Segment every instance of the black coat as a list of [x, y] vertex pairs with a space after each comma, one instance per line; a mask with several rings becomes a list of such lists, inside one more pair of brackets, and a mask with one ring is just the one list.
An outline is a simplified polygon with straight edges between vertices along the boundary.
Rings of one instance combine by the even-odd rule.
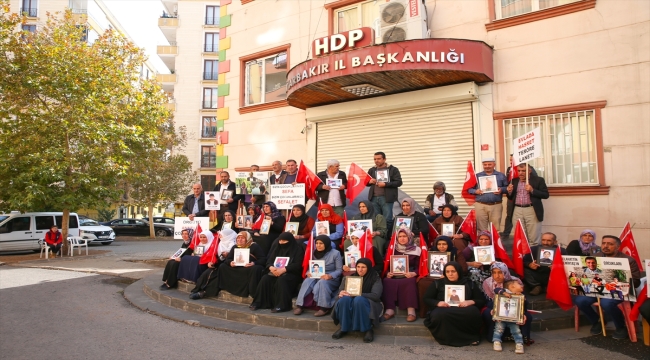
[[[317, 194], [324, 204], [327, 204], [329, 197], [330, 191], [322, 189], [323, 186], [327, 184], [328, 175], [326, 171], [322, 171], [317, 174], [317, 176], [322, 182], [316, 187]], [[347, 188], [347, 177], [344, 171], [339, 171], [337, 178], [342, 180], [342, 184]], [[342, 202], [342, 206], [346, 206], [345, 190], [339, 190], [340, 197]]]
[[[384, 187], [386, 202], [394, 202], [398, 200], [398, 189], [403, 183], [399, 169], [389, 164], [388, 171], [389, 177], [389, 181]], [[369, 169], [368, 174], [371, 178], [376, 179], [377, 177], [377, 168], [376, 166]], [[368, 194], [368, 199], [372, 200], [374, 193], [374, 185], [367, 184], [370, 188]]]
[[[236, 192], [236, 186], [235, 182], [230, 181], [230, 182], [226, 190], [231, 190], [233, 193], [233, 202], [227, 204], [228, 210], [232, 210], [235, 214], [237, 212], [238, 204], [238, 200], [243, 200], [243, 196], [241, 195], [237, 195]], [[221, 190], [222, 184], [220, 181], [219, 183], [217, 183], [213, 190], [213, 191], [218, 192]]]
[[[188, 215], [192, 214], [193, 206], [194, 208], [195, 197], [192, 193], [191, 195], [187, 196], [184, 203], [182, 210], [183, 214]], [[199, 212], [193, 215], [200, 217], [209, 216], [209, 210], [205, 210], [205, 199], [203, 191], [198, 198], [198, 204]]]
[[[538, 176], [530, 175], [529, 178], [529, 184], [533, 187], [533, 191], [530, 195], [531, 202], [535, 212], [538, 221], [542, 222], [544, 217], [544, 210], [542, 200], [549, 198], [549, 193], [544, 178]], [[520, 179], [516, 178], [512, 180], [513, 188], [512, 192], [507, 195], [509, 200], [516, 201], [517, 189]], [[514, 207], [509, 210], [507, 216], [512, 218], [514, 211]]]

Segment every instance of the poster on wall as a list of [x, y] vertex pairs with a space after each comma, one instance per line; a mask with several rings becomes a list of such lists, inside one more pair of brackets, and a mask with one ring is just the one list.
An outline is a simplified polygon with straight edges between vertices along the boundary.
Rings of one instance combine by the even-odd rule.
[[576, 295], [605, 298], [629, 301], [636, 301], [636, 297], [634, 287], [630, 285], [633, 281], [628, 259], [624, 258], [613, 258], [586, 256], [562, 256], [570, 291], [572, 295]]
[[174, 227], [174, 239], [182, 239], [182, 230], [189, 229], [189, 236], [192, 240], [195, 228], [200, 224], [202, 230], [204, 231], [209, 229], [209, 217], [194, 217], [194, 220], [191, 220], [187, 217], [176, 217]]

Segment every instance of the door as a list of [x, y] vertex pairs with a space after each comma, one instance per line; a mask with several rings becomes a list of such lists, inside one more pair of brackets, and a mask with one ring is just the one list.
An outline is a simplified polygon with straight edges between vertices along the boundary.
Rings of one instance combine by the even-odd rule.
[[120, 235], [125, 234], [130, 234], [129, 220], [125, 219], [118, 219], [120, 220], [116, 220], [111, 223], [110, 227], [112, 227], [117, 236], [119, 233]]
[[0, 228], [0, 251], [33, 250], [39, 249], [38, 238], [35, 239], [32, 216], [28, 215], [26, 216], [18, 216], [11, 219], [4, 223]]
[[131, 220], [129, 221], [132, 227], [133, 233], [133, 234], [144, 235], [148, 235], [149, 233], [149, 225], [144, 222], [140, 220]]

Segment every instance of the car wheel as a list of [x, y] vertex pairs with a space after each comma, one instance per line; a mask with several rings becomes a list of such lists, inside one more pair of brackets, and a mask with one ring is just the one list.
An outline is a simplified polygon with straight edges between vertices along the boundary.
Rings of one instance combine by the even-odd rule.
[[111, 245], [112, 242], [102, 242], [102, 245]]
[[155, 231], [156, 238], [157, 237], [163, 237], [168, 235], [168, 232], [166, 230], [162, 229], [159, 229]]

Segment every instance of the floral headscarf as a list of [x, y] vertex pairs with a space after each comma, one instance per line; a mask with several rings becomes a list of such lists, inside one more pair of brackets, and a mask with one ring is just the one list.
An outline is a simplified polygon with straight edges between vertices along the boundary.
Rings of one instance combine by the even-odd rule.
[[494, 291], [497, 288], [502, 288], [504, 282], [511, 280], [515, 280], [521, 283], [521, 279], [511, 276], [507, 266], [501, 262], [494, 262], [490, 268], [490, 273], [494, 269], [499, 269], [503, 273], [504, 277], [503, 283], [497, 283], [492, 276], [488, 277], [483, 283], [483, 291], [488, 298], [493, 299], [495, 294]]
[[[415, 246], [413, 233], [411, 231], [404, 229], [399, 229], [395, 236], [395, 250], [403, 254], [408, 255], [414, 255], [419, 256], [421, 253], [421, 248], [416, 245]], [[408, 241], [406, 245], [400, 244], [398, 240], [399, 234], [403, 232], [408, 236]]]
[[[271, 211], [270, 217], [273, 219], [275, 219], [281, 216], [283, 216], [282, 215], [277, 208], [277, 207], [273, 202], [269, 201], [268, 201], [263, 204], [263, 205], [267, 205], [270, 207]], [[266, 215], [264, 212], [262, 215]]]
[[[583, 254], [591, 254], [592, 252], [592, 248], [593, 248], [597, 247], [596, 242], [596, 233], [592, 230], [588, 229], [584, 229], [580, 234], [580, 236], [578, 240], [581, 250]], [[582, 236], [586, 234], [590, 234], [593, 236], [594, 240], [590, 243], [584, 243], [582, 240]]]

